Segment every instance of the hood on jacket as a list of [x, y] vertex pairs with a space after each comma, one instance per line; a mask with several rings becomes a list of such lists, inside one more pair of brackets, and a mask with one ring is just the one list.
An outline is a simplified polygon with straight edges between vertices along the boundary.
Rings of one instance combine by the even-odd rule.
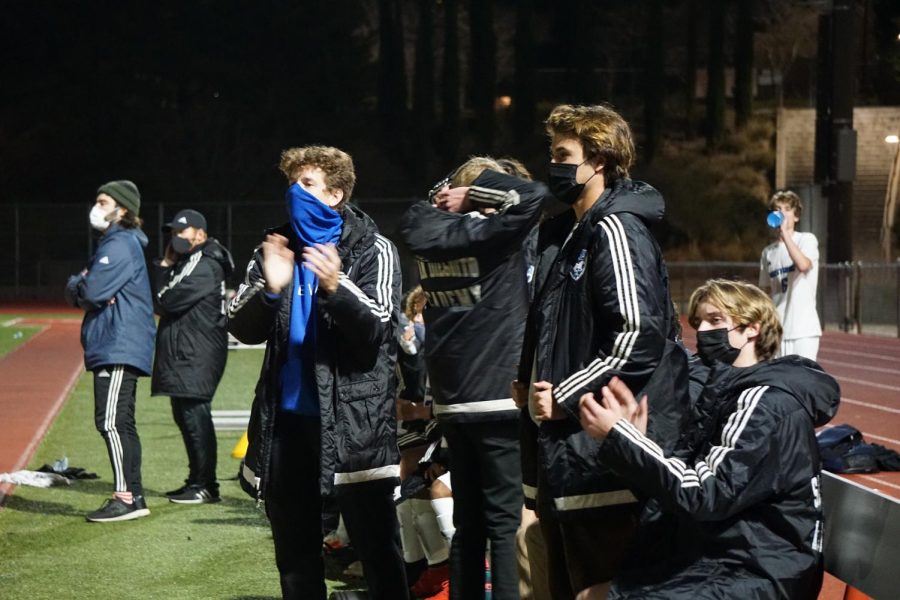
[[724, 376], [732, 379], [728, 386], [747, 387], [765, 385], [783, 390], [792, 396], [803, 408], [813, 422], [815, 427], [820, 427], [828, 423], [837, 412], [840, 400], [840, 388], [835, 379], [823, 371], [821, 367], [813, 361], [796, 355], [792, 355], [774, 360], [761, 362], [750, 368], [736, 368], [724, 365], [715, 365], [711, 377]]
[[642, 219], [649, 226], [662, 221], [665, 211], [665, 202], [661, 194], [652, 186], [644, 182], [632, 180], [628, 178], [622, 178], [614, 181], [612, 186], [607, 189], [590, 211], [599, 210], [602, 216], [617, 213], [631, 213]]
[[100, 240], [107, 239], [115, 235], [131, 235], [135, 237], [142, 247], [146, 247], [149, 241], [148, 238], [141, 228], [125, 228], [114, 222], [101, 237]]
[[224, 272], [225, 278], [229, 277], [234, 270], [234, 265], [232, 257], [230, 253], [219, 241], [214, 238], [210, 238], [194, 251], [201, 251], [206, 256], [211, 258], [220, 264]]

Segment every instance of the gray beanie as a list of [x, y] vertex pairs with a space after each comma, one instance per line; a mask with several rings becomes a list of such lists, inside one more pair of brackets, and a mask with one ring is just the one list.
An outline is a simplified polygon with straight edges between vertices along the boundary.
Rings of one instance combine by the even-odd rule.
[[126, 180], [119, 180], [106, 183], [98, 188], [97, 194], [105, 194], [111, 197], [121, 206], [131, 211], [135, 216], [139, 216], [140, 202], [140, 193], [137, 187], [132, 181]]

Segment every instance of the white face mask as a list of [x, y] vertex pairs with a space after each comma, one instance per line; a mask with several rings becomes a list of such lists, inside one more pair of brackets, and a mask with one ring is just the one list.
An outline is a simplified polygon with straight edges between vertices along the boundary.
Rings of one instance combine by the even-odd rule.
[[94, 205], [89, 214], [90, 225], [95, 229], [99, 231], [104, 231], [109, 227], [110, 223], [108, 219], [109, 215], [113, 213], [116, 209], [108, 212], [104, 212], [103, 209], [96, 205]]

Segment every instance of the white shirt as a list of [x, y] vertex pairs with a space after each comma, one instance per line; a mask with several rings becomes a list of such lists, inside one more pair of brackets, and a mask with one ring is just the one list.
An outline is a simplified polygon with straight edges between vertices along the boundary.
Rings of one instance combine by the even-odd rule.
[[787, 340], [800, 338], [821, 336], [822, 332], [816, 306], [816, 294], [818, 278], [818, 268], [819, 252], [817, 239], [813, 233], [795, 231], [792, 238], [800, 250], [812, 263], [811, 269], [805, 273], [801, 273], [795, 266], [784, 243], [780, 240], [766, 247], [761, 254], [759, 284], [762, 289], [768, 291], [774, 302], [784, 331], [783, 338]]

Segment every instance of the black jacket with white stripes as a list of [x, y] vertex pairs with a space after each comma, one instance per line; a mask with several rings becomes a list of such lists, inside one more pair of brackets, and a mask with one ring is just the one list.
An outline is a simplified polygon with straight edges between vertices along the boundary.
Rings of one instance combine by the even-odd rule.
[[151, 395], [157, 395], [212, 400], [224, 370], [227, 358], [227, 341], [225, 303], [225, 279], [235, 270], [230, 253], [216, 239], [210, 239], [182, 257], [173, 265], [164, 268], [156, 260], [151, 270], [155, 310], [160, 316], [151, 384]]
[[[401, 281], [397, 251], [391, 242], [379, 234], [374, 222], [361, 210], [349, 205], [343, 209], [343, 230], [337, 248], [343, 264], [338, 289], [332, 295], [319, 290], [317, 298], [317, 324], [315, 378], [318, 392], [321, 421], [320, 491], [329, 494], [335, 486], [390, 478], [399, 483], [399, 455], [396, 439], [395, 397], [396, 332]], [[229, 331], [240, 341], [253, 344], [266, 342], [265, 358], [256, 390], [248, 429], [249, 445], [241, 475], [243, 488], [260, 499], [264, 498], [271, 455], [271, 443], [281, 397], [280, 370], [286, 359], [293, 284], [285, 287], [279, 299], [270, 302], [265, 293], [261, 251], [258, 247], [248, 266], [245, 280], [228, 307]], [[303, 251], [290, 226], [285, 225], [274, 231], [288, 238], [296, 257]]]
[[519, 381], [549, 381], [553, 386], [553, 398], [564, 408], [567, 416], [563, 420], [543, 422], [537, 432], [523, 415], [523, 488], [529, 506], [534, 499], [539, 478], [546, 504], [552, 504], [559, 518], [564, 519], [606, 506], [638, 501], [624, 482], [596, 459], [596, 443], [583, 431], [578, 420], [578, 401], [585, 392], [596, 392], [616, 374], [636, 393], [649, 394], [653, 416], [650, 426], [651, 436], [665, 447], [672, 448], [689, 413], [686, 354], [675, 343], [675, 317], [668, 289], [668, 276], [660, 248], [647, 227], [663, 217], [664, 203], [660, 193], [645, 183], [622, 179], [615, 181], [577, 224], [572, 210], [542, 224], [538, 248], [536, 297], [530, 310], [518, 376]]
[[441, 210], [427, 202], [416, 203], [403, 216], [401, 227], [404, 240], [417, 258], [420, 281], [427, 298], [424, 314], [426, 325], [425, 356], [434, 403], [433, 412], [440, 421], [469, 422], [518, 418], [518, 411], [510, 395], [510, 384], [515, 376], [529, 300], [528, 278], [524, 242], [537, 222], [547, 190], [543, 184], [488, 170], [475, 179], [469, 190], [469, 198], [475, 205], [498, 209], [494, 214], [469, 213], [463, 214]]
[[814, 428], [825, 425], [838, 410], [840, 386], [815, 363], [795, 355], [741, 369], [719, 363], [711, 373], [690, 427], [674, 453], [666, 452], [624, 420], [616, 424], [598, 452], [602, 460], [644, 494], [652, 497], [642, 516], [639, 531], [625, 570], [616, 578], [610, 598], [672, 599], [747, 598], [816, 599], [821, 584], [823, 519], [820, 492], [820, 461]]

